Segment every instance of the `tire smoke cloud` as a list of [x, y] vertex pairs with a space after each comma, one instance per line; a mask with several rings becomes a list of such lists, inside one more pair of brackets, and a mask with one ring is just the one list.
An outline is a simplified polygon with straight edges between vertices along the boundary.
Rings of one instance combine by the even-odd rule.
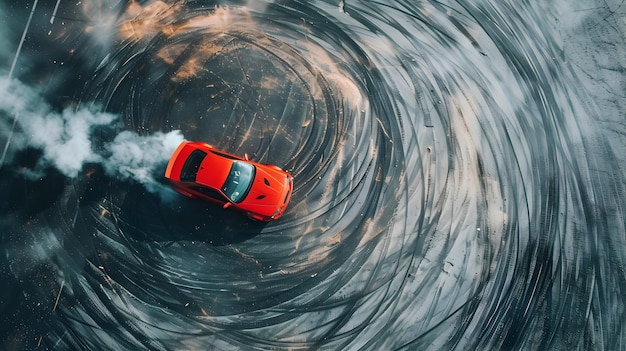
[[100, 148], [94, 145], [93, 133], [99, 128], [112, 128], [119, 118], [117, 115], [104, 111], [96, 105], [75, 107], [67, 107], [61, 111], [55, 111], [35, 89], [27, 86], [16, 79], [1, 77], [0, 82], [0, 106], [3, 128], [12, 130], [7, 141], [7, 148], [3, 164], [8, 166], [15, 152], [29, 147], [41, 150], [42, 155], [35, 168], [25, 173], [33, 177], [41, 177], [44, 169], [50, 165], [69, 178], [77, 177], [86, 163], [100, 163], [109, 176], [125, 180], [133, 180], [145, 185], [148, 190], [155, 191], [157, 182], [153, 176], [156, 167], [164, 165], [183, 137], [180, 131], [172, 131], [168, 133], [159, 132], [148, 135], [140, 135], [131, 131], [122, 131], [112, 141], [106, 142]]

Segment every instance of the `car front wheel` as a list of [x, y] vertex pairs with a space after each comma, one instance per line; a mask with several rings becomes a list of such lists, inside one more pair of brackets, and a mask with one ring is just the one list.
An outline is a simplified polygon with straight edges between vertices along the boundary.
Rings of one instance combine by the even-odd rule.
[[260, 216], [256, 214], [251, 213], [247, 213], [248, 218], [249, 218], [252, 220], [259, 222], [268, 222], [268, 220], [266, 217]]

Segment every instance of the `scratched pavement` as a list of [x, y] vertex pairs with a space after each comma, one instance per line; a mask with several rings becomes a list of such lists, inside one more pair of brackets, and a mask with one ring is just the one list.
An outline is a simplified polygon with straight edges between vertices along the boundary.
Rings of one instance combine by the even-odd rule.
[[[420, 1], [243, 1], [3, 0], [0, 4], [0, 274], [0, 345], [2, 350], [48, 349], [59, 350], [499, 350], [622, 350], [626, 339], [626, 232], [625, 228], [626, 96], [626, 7], [619, 1]], [[285, 168], [294, 175], [294, 193], [283, 218], [261, 225], [233, 212], [176, 194], [162, 178], [166, 163], [178, 143], [184, 139], [209, 143], [228, 152]]]

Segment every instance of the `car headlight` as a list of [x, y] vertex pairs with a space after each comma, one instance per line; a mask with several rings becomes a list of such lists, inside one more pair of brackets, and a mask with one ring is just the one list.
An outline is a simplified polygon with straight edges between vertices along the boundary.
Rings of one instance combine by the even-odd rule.
[[272, 219], [276, 218], [274, 217], [276, 216], [281, 212], [284, 206], [280, 206], [271, 216]]

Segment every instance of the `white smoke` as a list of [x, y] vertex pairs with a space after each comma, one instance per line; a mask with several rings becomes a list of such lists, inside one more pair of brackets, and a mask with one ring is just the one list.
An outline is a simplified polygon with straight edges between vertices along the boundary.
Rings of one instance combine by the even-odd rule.
[[165, 134], [160, 132], [147, 136], [141, 136], [135, 133], [128, 131], [124, 131], [117, 135], [111, 144], [107, 147], [112, 154], [104, 160], [103, 164], [107, 174], [124, 179], [132, 179], [141, 183], [149, 190], [153, 192], [158, 192], [159, 184], [153, 177], [154, 171], [154, 167], [167, 162], [169, 158], [183, 139], [183, 137], [180, 131], [173, 131]]
[[90, 139], [90, 131], [96, 126], [109, 124], [117, 118], [113, 115], [99, 111], [95, 108], [84, 108], [72, 111], [69, 107], [61, 112], [53, 111], [35, 91], [16, 80], [12, 80], [3, 76], [0, 80], [0, 111], [4, 112], [7, 118], [13, 118], [17, 123], [7, 133], [8, 142], [10, 141], [19, 149], [29, 146], [41, 149], [43, 153], [43, 166], [52, 165], [64, 174], [70, 177], [75, 177], [80, 171], [86, 162], [101, 162], [101, 157], [92, 150]]
[[[144, 136], [128, 131], [122, 132], [102, 148], [95, 150], [91, 138], [94, 128], [108, 125], [116, 121], [118, 116], [103, 111], [95, 106], [74, 109], [69, 107], [60, 112], [54, 111], [35, 89], [28, 87], [17, 80], [6, 77], [0, 77], [0, 111], [2, 123], [0, 127], [6, 135], [1, 139], [5, 144], [0, 147], [14, 151], [30, 147], [39, 149], [43, 152], [39, 167], [53, 166], [68, 177], [77, 177], [86, 163], [100, 163], [109, 176], [124, 180], [133, 180], [145, 185], [148, 190], [155, 192], [159, 190], [159, 184], [154, 178], [155, 168], [164, 165], [183, 138], [181, 131], [175, 131]], [[37, 170], [31, 170], [31, 174], [37, 174]], [[10, 161], [11, 153], [5, 159]]]

